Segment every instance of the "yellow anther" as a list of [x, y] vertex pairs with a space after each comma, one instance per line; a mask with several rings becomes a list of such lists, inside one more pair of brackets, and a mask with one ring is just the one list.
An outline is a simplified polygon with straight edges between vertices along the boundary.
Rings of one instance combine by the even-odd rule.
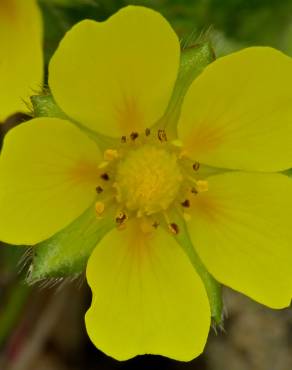
[[108, 166], [109, 162], [108, 161], [105, 161], [101, 162], [98, 166], [99, 169], [102, 169]]
[[208, 191], [208, 181], [204, 180], [197, 180], [196, 183], [196, 189], [200, 194], [200, 192], [204, 192]]
[[107, 161], [111, 161], [118, 158], [119, 156], [118, 151], [114, 149], [107, 149], [106, 151], [105, 149], [104, 155], [104, 159]]
[[104, 213], [105, 207], [105, 206], [103, 202], [99, 201], [95, 203], [95, 209], [96, 213], [98, 216], [102, 215], [103, 211]]

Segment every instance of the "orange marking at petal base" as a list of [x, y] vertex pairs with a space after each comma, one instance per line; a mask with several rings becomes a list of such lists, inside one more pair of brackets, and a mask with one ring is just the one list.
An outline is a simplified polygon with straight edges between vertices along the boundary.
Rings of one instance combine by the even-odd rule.
[[0, 0], [0, 10], [1, 8], [0, 14], [0, 18], [1, 20], [5, 20], [5, 19], [10, 22], [15, 21], [17, 20], [18, 12], [18, 7], [15, 0]]
[[74, 182], [81, 183], [79, 182], [88, 183], [97, 183], [99, 179], [100, 175], [100, 171], [99, 171], [97, 163], [93, 162], [86, 161], [82, 161], [78, 163], [72, 168], [72, 169], [69, 174], [69, 176]]
[[198, 214], [198, 217], [203, 217], [209, 221], [207, 222], [217, 223], [222, 216], [224, 211], [222, 205], [220, 205], [216, 198], [209, 193], [207, 192], [205, 193], [201, 193], [196, 195], [192, 197], [191, 206], [192, 204], [192, 213]]
[[153, 247], [151, 241], [155, 235], [155, 230], [153, 227], [153, 231], [147, 230], [147, 232], [143, 231], [143, 227], [141, 224], [141, 220], [137, 220], [133, 219], [127, 226], [127, 228], [124, 234], [125, 241], [128, 246], [128, 251], [132, 256], [132, 257], [137, 263], [140, 267], [149, 265], [149, 259], [152, 252]]
[[185, 140], [185, 145], [184, 149], [189, 153], [192, 153], [192, 156], [199, 157], [201, 153], [211, 152], [213, 150], [223, 143], [225, 135], [224, 128], [215, 127], [204, 125], [202, 125], [192, 131]]
[[128, 134], [134, 131], [142, 131], [144, 128], [144, 116], [140, 109], [140, 108], [136, 99], [132, 97], [127, 97], [125, 96], [121, 104], [117, 108], [116, 106], [117, 120], [118, 124], [122, 132]]

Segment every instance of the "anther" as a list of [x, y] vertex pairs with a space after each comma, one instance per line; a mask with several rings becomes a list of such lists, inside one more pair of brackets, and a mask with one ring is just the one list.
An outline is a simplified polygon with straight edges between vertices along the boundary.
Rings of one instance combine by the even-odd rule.
[[151, 225], [156, 229], [157, 229], [159, 225], [160, 224], [156, 221]]
[[98, 201], [97, 203], [96, 201], [95, 208], [96, 214], [99, 216], [104, 212], [105, 206], [103, 202]]
[[168, 226], [169, 229], [172, 234], [177, 235], [179, 232], [179, 228], [177, 224], [175, 223], [170, 223]]
[[148, 136], [149, 136], [151, 132], [149, 128], [146, 128], [145, 131], [145, 135]]
[[204, 192], [208, 191], [208, 181], [204, 180], [198, 180], [196, 183], [196, 188], [198, 192]]
[[128, 217], [124, 212], [120, 212], [116, 217], [115, 222], [116, 220], [117, 225], [119, 226], [123, 225], [128, 218]]
[[108, 161], [111, 161], [118, 158], [119, 156], [118, 151], [114, 149], [107, 149], [104, 153], [104, 159]]
[[194, 194], [198, 194], [198, 190], [197, 189], [193, 187], [191, 190], [191, 193]]
[[108, 166], [109, 164], [109, 162], [107, 161], [102, 161], [98, 166], [99, 169], [102, 169]]
[[139, 134], [136, 132], [132, 132], [130, 135], [131, 139], [134, 141], [138, 138]]
[[121, 139], [121, 143], [126, 143], [127, 139], [126, 136], [122, 136]]
[[190, 206], [190, 201], [187, 199], [181, 203], [182, 206], [186, 208], [189, 208]]
[[162, 142], [168, 141], [167, 140], [167, 138], [166, 133], [164, 129], [159, 129], [158, 132], [158, 139]]
[[99, 194], [103, 192], [103, 188], [101, 186], [97, 186], [96, 189], [97, 194]]
[[199, 162], [195, 162], [195, 164], [194, 162], [192, 167], [194, 171], [198, 171], [200, 167], [200, 163]]
[[106, 173], [101, 174], [100, 176], [103, 180], [108, 181], [109, 179], [109, 175]]

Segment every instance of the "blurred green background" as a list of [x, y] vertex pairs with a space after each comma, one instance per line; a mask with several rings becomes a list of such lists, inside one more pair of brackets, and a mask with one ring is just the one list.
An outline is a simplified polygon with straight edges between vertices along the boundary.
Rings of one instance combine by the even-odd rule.
[[[225, 333], [217, 334], [212, 331], [204, 354], [190, 363], [183, 364], [156, 356], [145, 356], [123, 363], [118, 363], [102, 354], [90, 344], [84, 328], [83, 317], [90, 303], [90, 293], [83, 278], [73, 282], [52, 282], [36, 287], [27, 287], [23, 282], [29, 263], [29, 251], [24, 257], [22, 248], [3, 246], [0, 250], [0, 370], [71, 370], [146, 369], [161, 370], [165, 369], [236, 370], [292, 370], [292, 315], [289, 309], [275, 312], [258, 305], [246, 298], [229, 290], [224, 291], [228, 313], [225, 323]], [[217, 56], [221, 56], [250, 45], [267, 45], [275, 47], [292, 56], [292, 0], [158, 0], [142, 1], [104, 0], [39, 0], [43, 14], [45, 26], [44, 45], [47, 64], [63, 35], [74, 23], [86, 18], [103, 20], [127, 4], [138, 4], [154, 8], [163, 14], [171, 23], [182, 40], [182, 45], [194, 42], [203, 35], [211, 39]]]
[[146, 1], [140, 0], [136, 1], [116, 0], [40, 0], [44, 13], [46, 28], [46, 37], [45, 42], [47, 60], [56, 47], [59, 40], [67, 29], [77, 21], [86, 18], [90, 18], [102, 21], [125, 5], [131, 4], [142, 5], [154, 8], [160, 12], [170, 21], [182, 40], [190, 38], [194, 40], [202, 34], [208, 32], [213, 41], [217, 55], [223, 55], [249, 45], [267, 45], [275, 47], [291, 55], [292, 51], [292, 0], [277, 1], [273, 0], [152, 0]]

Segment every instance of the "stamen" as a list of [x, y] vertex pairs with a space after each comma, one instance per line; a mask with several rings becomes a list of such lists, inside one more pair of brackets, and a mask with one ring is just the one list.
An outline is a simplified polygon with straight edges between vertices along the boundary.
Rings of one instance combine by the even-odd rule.
[[99, 194], [103, 192], [103, 188], [101, 186], [97, 186], [96, 188], [96, 192]]
[[134, 141], [138, 138], [139, 134], [136, 132], [132, 132], [130, 136], [133, 141]]
[[122, 136], [121, 139], [121, 143], [126, 143], [127, 139], [126, 136]]
[[182, 206], [186, 208], [189, 208], [190, 206], [190, 201], [187, 199], [181, 203]]
[[208, 181], [204, 180], [200, 180], [196, 181], [196, 188], [198, 192], [204, 192], [208, 191]]
[[97, 203], [96, 201], [95, 208], [96, 214], [99, 216], [104, 212], [105, 206], [103, 202], [98, 201]]
[[115, 220], [118, 226], [119, 227], [123, 226], [127, 220], [128, 218], [128, 217], [124, 212], [120, 212], [116, 217], [116, 219]]
[[105, 161], [101, 162], [98, 166], [99, 169], [102, 169], [108, 166], [109, 162], [108, 161]]
[[179, 232], [179, 228], [177, 224], [175, 223], [170, 223], [168, 226], [169, 229], [172, 234], [177, 235]]
[[145, 131], [145, 135], [148, 136], [149, 136], [151, 132], [149, 128], [146, 128]]
[[114, 149], [107, 149], [106, 151], [105, 149], [104, 155], [104, 159], [108, 161], [111, 161], [118, 158], [119, 156], [118, 151]]
[[194, 194], [198, 194], [198, 190], [197, 189], [193, 187], [191, 190], [191, 193]]
[[199, 162], [195, 162], [192, 167], [193, 167], [194, 172], [195, 171], [198, 171], [200, 167], [200, 163]]
[[159, 225], [159, 222], [155, 221], [152, 225], [155, 229], [157, 229]]
[[158, 139], [162, 142], [168, 141], [167, 140], [167, 138], [166, 133], [164, 129], [159, 129], [158, 132]]
[[100, 174], [102, 175], [100, 176], [103, 180], [108, 181], [109, 179], [109, 175], [106, 173], [102, 173], [104, 174]]

